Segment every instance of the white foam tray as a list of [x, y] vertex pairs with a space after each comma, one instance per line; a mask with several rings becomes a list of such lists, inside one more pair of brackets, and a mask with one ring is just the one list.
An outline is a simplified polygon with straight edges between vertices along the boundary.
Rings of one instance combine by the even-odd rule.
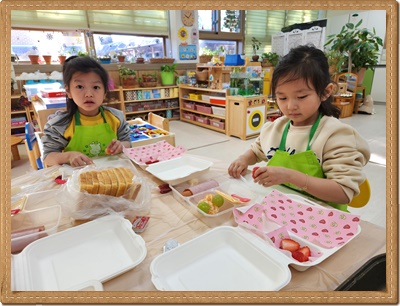
[[213, 162], [194, 157], [185, 155], [180, 157], [165, 161], [163, 161], [153, 164], [149, 165], [145, 170], [153, 175], [163, 181], [171, 185], [179, 184], [187, 180], [189, 180], [202, 174], [209, 170], [209, 169], [213, 164]]
[[267, 244], [260, 243], [254, 235], [239, 227], [219, 226], [185, 243], [178, 247], [158, 256], [152, 261], [150, 268], [153, 283], [158, 290], [183, 291], [278, 291], [290, 282], [291, 276], [287, 260], [278, 254], [279, 252]]
[[97, 219], [38, 240], [27, 246], [20, 254], [12, 256], [12, 290], [23, 291], [56, 291], [71, 290], [71, 288], [79, 288], [85, 283], [92, 281], [104, 282], [133, 268], [142, 262], [146, 256], [147, 252], [143, 238], [135, 234], [129, 221], [119, 216], [114, 215]]

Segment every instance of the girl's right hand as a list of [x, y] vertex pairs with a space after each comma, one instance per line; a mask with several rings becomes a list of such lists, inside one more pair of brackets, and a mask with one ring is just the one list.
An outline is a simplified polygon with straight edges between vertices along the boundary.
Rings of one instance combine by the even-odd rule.
[[80, 152], [68, 152], [69, 154], [69, 164], [74, 167], [82, 167], [90, 164], [94, 164], [92, 160], [86, 155]]
[[239, 158], [233, 161], [230, 165], [228, 169], [228, 171], [229, 175], [235, 178], [240, 178], [241, 175], [245, 175], [247, 170], [248, 164], [244, 159], [239, 157]]

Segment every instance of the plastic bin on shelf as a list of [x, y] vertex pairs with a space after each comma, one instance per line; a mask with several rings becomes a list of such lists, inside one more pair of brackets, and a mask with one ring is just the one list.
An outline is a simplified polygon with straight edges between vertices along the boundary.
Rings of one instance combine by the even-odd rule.
[[212, 107], [212, 113], [219, 116], [224, 117], [225, 117], [226, 113], [226, 109], [225, 108], [212, 106], [211, 109]]

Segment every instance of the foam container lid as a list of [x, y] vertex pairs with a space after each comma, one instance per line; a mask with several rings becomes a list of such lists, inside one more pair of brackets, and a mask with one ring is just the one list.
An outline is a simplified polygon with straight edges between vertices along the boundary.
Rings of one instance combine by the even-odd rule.
[[153, 175], [163, 181], [171, 185], [175, 185], [191, 179], [200, 175], [206, 172], [213, 164], [212, 162], [198, 158], [186, 155], [166, 161], [162, 161], [154, 164], [149, 165], [145, 170]]
[[80, 288], [82, 284], [92, 281], [104, 282], [133, 268], [143, 261], [147, 253], [144, 240], [132, 230], [132, 224], [121, 216], [109, 215], [66, 230], [38, 240], [30, 244], [19, 255], [12, 255], [12, 290], [23, 291], [54, 291], [71, 290], [71, 288]]
[[153, 283], [158, 290], [183, 291], [278, 291], [290, 282], [291, 274], [286, 259], [279, 255], [278, 251], [267, 244], [259, 243], [256, 236], [239, 227], [221, 226], [213, 229], [167, 252], [157, 256], [151, 263], [150, 268]]

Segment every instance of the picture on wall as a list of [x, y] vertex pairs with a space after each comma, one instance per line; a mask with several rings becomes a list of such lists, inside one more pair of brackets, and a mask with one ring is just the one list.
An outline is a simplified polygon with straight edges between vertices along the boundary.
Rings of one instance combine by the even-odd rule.
[[196, 60], [197, 58], [197, 45], [192, 45], [192, 44], [190, 45], [180, 45], [179, 48], [179, 56], [180, 60]]

